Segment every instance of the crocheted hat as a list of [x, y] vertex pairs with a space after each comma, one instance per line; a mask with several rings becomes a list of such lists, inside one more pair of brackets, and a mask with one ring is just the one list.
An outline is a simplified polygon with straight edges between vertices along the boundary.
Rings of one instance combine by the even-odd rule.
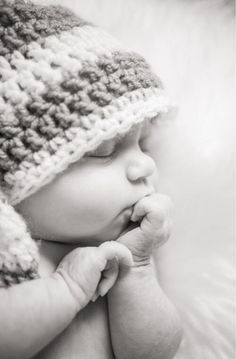
[[37, 245], [31, 236], [23, 219], [12, 207], [35, 192], [41, 187], [53, 180], [56, 175], [66, 169], [71, 163], [79, 160], [85, 153], [94, 149], [105, 140], [126, 132], [134, 125], [146, 119], [150, 119], [168, 110], [168, 103], [160, 80], [151, 70], [144, 58], [125, 47], [102, 30], [77, 16], [69, 10], [60, 6], [43, 6], [21, 0], [0, 0], [0, 286], [8, 285], [37, 277], [38, 257]]

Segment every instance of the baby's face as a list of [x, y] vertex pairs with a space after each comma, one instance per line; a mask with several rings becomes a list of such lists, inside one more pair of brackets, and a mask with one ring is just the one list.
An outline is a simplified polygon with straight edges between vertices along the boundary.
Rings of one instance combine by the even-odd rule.
[[152, 125], [148, 122], [134, 126], [132, 131], [127, 134], [122, 138], [117, 138], [104, 142], [94, 151], [85, 155], [83, 159], [74, 163], [51, 183], [43, 187], [36, 193], [27, 198], [16, 207], [27, 220], [33, 237], [60, 242], [84, 245], [97, 245], [104, 241], [117, 239], [127, 226], [132, 211], [131, 207], [141, 198], [152, 193], [156, 182], [157, 172], [155, 163], [148, 151], [148, 144], [152, 130]]

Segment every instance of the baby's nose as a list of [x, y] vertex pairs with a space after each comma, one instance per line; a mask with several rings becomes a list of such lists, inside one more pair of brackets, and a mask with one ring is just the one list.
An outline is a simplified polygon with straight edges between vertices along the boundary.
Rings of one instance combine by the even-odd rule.
[[127, 176], [129, 180], [133, 182], [134, 181], [136, 182], [144, 180], [153, 175], [157, 172], [156, 164], [155, 163], [153, 159], [148, 155], [140, 151], [139, 154], [132, 157], [127, 167]]

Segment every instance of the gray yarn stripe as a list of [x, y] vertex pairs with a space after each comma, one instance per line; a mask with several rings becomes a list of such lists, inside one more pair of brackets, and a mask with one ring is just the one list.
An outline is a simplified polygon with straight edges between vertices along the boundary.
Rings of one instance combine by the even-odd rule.
[[9, 58], [10, 54], [15, 50], [19, 51], [23, 54], [27, 53], [27, 45], [32, 41], [36, 41], [43, 45], [44, 38], [55, 34], [59, 34], [63, 31], [67, 31], [77, 26], [81, 27], [88, 24], [92, 26], [92, 24], [80, 18], [68, 9], [58, 6], [41, 6], [38, 4], [34, 4], [30, 2], [26, 4], [24, 1], [19, 1], [13, 5], [9, 5], [9, 2], [0, 0], [1, 1], [0, 8], [0, 55]]

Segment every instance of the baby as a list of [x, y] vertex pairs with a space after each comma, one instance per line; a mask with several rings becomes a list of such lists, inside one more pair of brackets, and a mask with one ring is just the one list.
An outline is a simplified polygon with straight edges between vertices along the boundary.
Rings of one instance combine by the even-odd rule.
[[174, 357], [181, 339], [181, 326], [175, 309], [158, 284], [152, 258], [153, 252], [168, 239], [170, 232], [170, 215], [171, 203], [169, 197], [156, 193], [157, 169], [149, 150], [149, 140], [154, 131], [156, 119], [163, 113], [168, 111], [168, 103], [160, 81], [141, 56], [125, 48], [117, 41], [96, 27], [78, 17], [70, 11], [59, 6], [42, 6], [20, 0], [0, 0], [0, 189], [0, 313], [1, 317], [0, 340], [0, 358], [87, 359], [169, 359]]

